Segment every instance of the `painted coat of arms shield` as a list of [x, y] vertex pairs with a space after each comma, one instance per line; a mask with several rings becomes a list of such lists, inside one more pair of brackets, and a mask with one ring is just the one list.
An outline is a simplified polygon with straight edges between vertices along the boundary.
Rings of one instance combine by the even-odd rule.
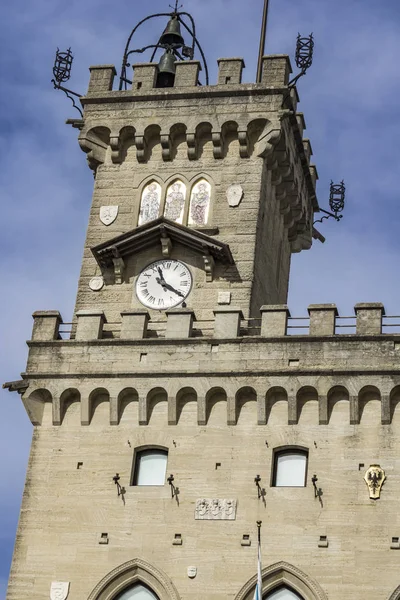
[[100, 219], [103, 224], [107, 226], [111, 225], [116, 219], [118, 215], [119, 207], [117, 206], [102, 206], [100, 209]]
[[54, 582], [51, 584], [50, 595], [50, 599], [53, 600], [66, 600], [68, 596], [69, 590], [69, 582]]

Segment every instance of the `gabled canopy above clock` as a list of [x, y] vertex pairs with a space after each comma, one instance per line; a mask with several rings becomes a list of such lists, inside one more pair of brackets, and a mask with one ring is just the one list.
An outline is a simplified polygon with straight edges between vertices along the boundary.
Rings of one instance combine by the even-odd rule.
[[219, 241], [210, 236], [183, 225], [177, 224], [162, 217], [156, 220], [134, 229], [122, 235], [116, 237], [91, 249], [94, 256], [101, 269], [113, 268], [115, 273], [115, 283], [122, 283], [124, 266], [124, 260], [130, 256], [151, 247], [160, 249], [163, 257], [169, 257], [174, 243], [178, 243], [203, 255], [204, 265], [208, 281], [212, 281], [214, 263], [215, 259], [225, 264], [233, 264], [233, 258], [228, 244]]

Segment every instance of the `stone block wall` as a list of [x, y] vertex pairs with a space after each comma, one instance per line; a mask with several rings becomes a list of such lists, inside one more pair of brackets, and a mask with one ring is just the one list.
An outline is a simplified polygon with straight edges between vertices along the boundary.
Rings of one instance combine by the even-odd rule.
[[[71, 582], [70, 596], [79, 600], [106, 598], [92, 592], [105, 577], [114, 582], [117, 573], [132, 569], [159, 592], [160, 599], [237, 600], [252, 598], [257, 554], [257, 521], [262, 520], [262, 547], [265, 589], [279, 581], [291, 581], [306, 600], [321, 599], [389, 598], [400, 583], [397, 553], [399, 532], [398, 501], [400, 482], [400, 376], [398, 372], [399, 335], [381, 333], [384, 308], [380, 304], [356, 305], [357, 329], [355, 334], [335, 334], [336, 306], [310, 305], [310, 332], [306, 335], [287, 335], [288, 308], [284, 306], [263, 306], [260, 335], [243, 337], [240, 330], [241, 310], [215, 311], [215, 335], [191, 338], [194, 315], [187, 311], [169, 313], [165, 338], [145, 338], [149, 322], [145, 313], [123, 313], [129, 324], [119, 339], [101, 338], [102, 314], [80, 313], [76, 339], [55, 339], [54, 330], [61, 321], [59, 313], [36, 313], [25, 380], [30, 384], [22, 398], [35, 429], [7, 600], [18, 600], [27, 594], [35, 600], [47, 596], [52, 580]], [[167, 475], [172, 474], [179, 493], [177, 503], [167, 482], [159, 487], [131, 486], [135, 450], [152, 446], [168, 448]], [[301, 488], [273, 488], [274, 450], [294, 446], [308, 450], [307, 484]], [[236, 500], [235, 520], [195, 520], [196, 503], [203, 498]], [[370, 465], [379, 464], [387, 474], [379, 500], [371, 500], [363, 476]], [[118, 472], [125, 494], [119, 498], [113, 478]], [[266, 496], [259, 498], [254, 479], [258, 474]], [[316, 497], [311, 478], [316, 475], [321, 493]], [[187, 577], [189, 566], [197, 567], [196, 578]]]

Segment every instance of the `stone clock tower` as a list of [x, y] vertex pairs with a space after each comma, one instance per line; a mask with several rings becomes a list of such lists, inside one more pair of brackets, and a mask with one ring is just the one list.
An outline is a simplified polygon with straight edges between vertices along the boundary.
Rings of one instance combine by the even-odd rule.
[[[132, 89], [121, 92], [112, 91], [115, 69], [111, 66], [92, 67], [88, 93], [82, 101], [85, 111], [79, 141], [95, 174], [95, 187], [75, 312], [100, 308], [108, 322], [117, 323], [123, 312], [148, 308], [153, 321], [166, 318], [159, 310], [185, 305], [200, 322], [211, 321], [216, 307], [240, 307], [246, 319], [259, 317], [261, 305], [286, 303], [291, 253], [311, 247], [313, 213], [317, 206], [315, 191], [316, 171], [310, 164], [311, 146], [303, 137], [304, 120], [301, 114], [296, 114], [296, 94], [291, 94], [290, 110], [282, 107], [291, 71], [288, 56], [265, 56], [262, 84], [241, 84], [243, 59], [220, 59], [218, 84], [206, 87], [197, 85], [200, 63], [193, 61], [177, 62], [173, 88], [156, 88], [157, 67], [155, 63], [135, 65]], [[159, 283], [163, 273], [167, 288]], [[145, 269], [156, 261], [162, 273], [155, 266]], [[173, 280], [175, 292], [168, 288]]]
[[[217, 83], [199, 86], [200, 62], [174, 60], [170, 44], [161, 61], [134, 65], [128, 89], [114, 90], [115, 67], [109, 65], [91, 66], [88, 92], [82, 99], [83, 119], [68, 121], [79, 130], [79, 143], [96, 178], [72, 328], [67, 332], [58, 311], [36, 312], [27, 366], [21, 380], [4, 385], [19, 392], [35, 429], [9, 585], [7, 600], [254, 600], [400, 599], [398, 505], [400, 416], [399, 335], [382, 333], [385, 312], [381, 304], [357, 304], [354, 332], [340, 331], [336, 305], [310, 305], [309, 331], [289, 336], [287, 295], [291, 253], [311, 248], [317, 171], [310, 163], [311, 145], [303, 136], [304, 116], [297, 109], [297, 92], [288, 85], [291, 68], [287, 55], [264, 56], [261, 83], [242, 84], [243, 59], [220, 59]], [[174, 12], [164, 35], [182, 39]], [[260, 574], [257, 579], [258, 521], [260, 534]]]

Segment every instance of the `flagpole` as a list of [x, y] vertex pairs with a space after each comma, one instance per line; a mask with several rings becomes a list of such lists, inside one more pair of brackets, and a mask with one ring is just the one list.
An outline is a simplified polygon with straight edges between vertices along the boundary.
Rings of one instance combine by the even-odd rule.
[[262, 75], [262, 59], [265, 53], [266, 39], [267, 27], [269, 7], [269, 0], [264, 0], [264, 8], [262, 20], [262, 24], [260, 42], [260, 47], [259, 52], [257, 72], [256, 83], [261, 83]]
[[256, 593], [255, 600], [262, 600], [262, 570], [261, 547], [261, 531], [262, 521], [257, 521], [258, 533], [258, 549], [257, 572], [257, 580]]

